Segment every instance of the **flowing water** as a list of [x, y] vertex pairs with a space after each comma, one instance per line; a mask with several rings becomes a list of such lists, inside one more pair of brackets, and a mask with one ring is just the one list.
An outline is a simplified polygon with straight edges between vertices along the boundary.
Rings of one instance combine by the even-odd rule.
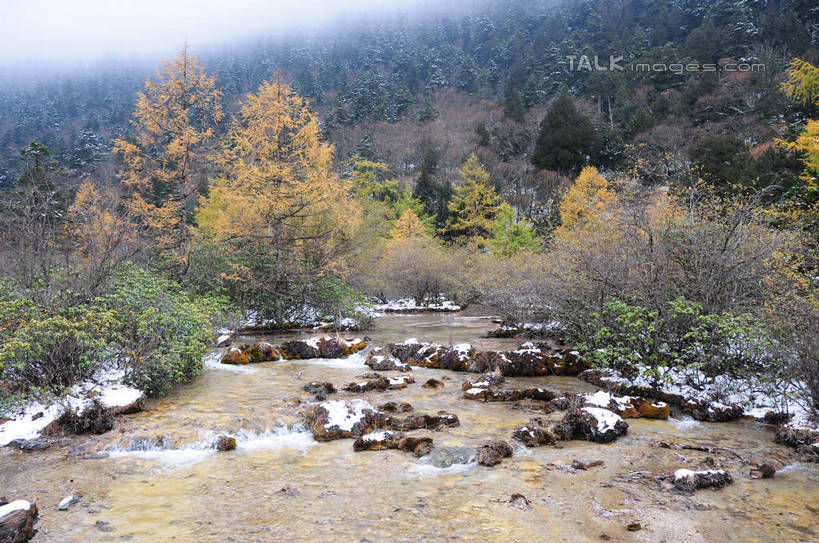
[[[375, 406], [388, 401], [410, 402], [418, 413], [444, 409], [458, 415], [462, 425], [441, 432], [417, 431], [434, 439], [433, 453], [420, 459], [401, 451], [353, 452], [351, 439], [317, 444], [301, 425], [303, 409], [311, 397], [301, 389], [309, 380], [331, 381], [339, 388], [367, 370], [361, 353], [344, 360], [289, 361], [234, 367], [220, 365], [217, 352], [208, 358], [202, 377], [162, 399], [149, 401], [147, 411], [121, 419], [114, 430], [100, 437], [79, 436], [45, 452], [25, 453], [8, 449], [0, 450], [0, 496], [36, 500], [41, 510], [40, 530], [34, 542], [300, 542], [535, 541], [800, 542], [817, 541], [818, 465], [793, 464], [794, 452], [774, 443], [772, 429], [753, 422], [710, 424], [679, 417], [669, 421], [631, 420], [628, 435], [609, 445], [573, 441], [554, 447], [527, 449], [515, 443], [515, 455], [492, 469], [474, 463], [474, 447], [491, 438], [510, 439], [511, 431], [538, 413], [519, 406], [470, 402], [461, 398], [461, 383], [471, 375], [415, 367], [416, 383], [402, 390], [334, 397], [364, 397]], [[412, 337], [444, 343], [472, 342], [481, 348], [504, 349], [520, 344], [518, 340], [480, 339], [492, 325], [489, 319], [456, 315], [383, 316], [369, 335], [372, 347]], [[661, 487], [651, 476], [683, 467], [700, 468], [709, 457], [735, 474], [735, 483], [722, 490], [683, 495]], [[550, 386], [574, 393], [595, 389], [574, 378], [511, 378], [510, 384]], [[746, 460], [773, 460], [787, 466], [772, 479], [751, 480]], [[731, 449], [722, 454], [658, 448], [653, 440]], [[219, 454], [213, 449], [214, 436], [225, 433], [237, 436], [238, 450]], [[80, 502], [67, 511], [57, 511], [56, 504], [70, 493], [82, 494]], [[604, 465], [579, 472], [569, 467], [573, 460], [602, 460]], [[420, 384], [433, 377], [446, 383], [442, 389], [425, 389]], [[289, 339], [291, 335], [265, 337], [271, 343]], [[627, 524], [639, 521], [641, 531], [627, 531]], [[509, 501], [513, 494], [523, 494], [529, 501]]]

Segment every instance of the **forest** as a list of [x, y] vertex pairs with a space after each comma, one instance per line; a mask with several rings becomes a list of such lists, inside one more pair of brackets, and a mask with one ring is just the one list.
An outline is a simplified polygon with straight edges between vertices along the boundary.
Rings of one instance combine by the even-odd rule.
[[186, 45], [155, 67], [86, 68], [56, 76], [0, 82], [0, 424], [34, 401], [44, 405], [114, 367], [127, 385], [159, 399], [199, 377], [216, 337], [243, 329], [280, 334], [314, 329], [337, 335], [367, 334], [386, 309], [478, 308], [496, 317], [490, 338], [548, 338], [571, 351], [581, 367], [605, 377], [594, 383], [611, 389], [612, 378], [656, 390], [681, 385], [704, 392], [715, 405], [738, 403], [747, 414], [764, 407], [766, 421], [779, 424], [802, 417], [801, 454], [817, 457], [819, 391], [819, 11], [809, 0], [477, 2], [439, 14], [369, 18], [348, 31], [330, 28], [293, 37], [262, 36], [219, 50]]

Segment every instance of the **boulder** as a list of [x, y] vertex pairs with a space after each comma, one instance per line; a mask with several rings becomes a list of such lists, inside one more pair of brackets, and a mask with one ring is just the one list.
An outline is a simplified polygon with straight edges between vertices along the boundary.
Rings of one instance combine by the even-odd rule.
[[444, 383], [441, 381], [436, 379], [430, 378], [422, 385], [424, 389], [425, 388], [432, 389], [444, 387]]
[[432, 438], [426, 437], [408, 437], [400, 432], [386, 431], [379, 431], [366, 434], [360, 437], [354, 442], [353, 447], [355, 451], [361, 451], [391, 449], [395, 449], [413, 453], [417, 457], [423, 456], [429, 453], [433, 444]]
[[710, 488], [719, 489], [733, 482], [732, 476], [727, 472], [723, 470], [712, 470], [694, 471], [686, 469], [680, 469], [674, 473], [672, 482], [677, 490], [692, 492], [697, 489]]
[[743, 410], [741, 406], [737, 404], [733, 404], [727, 405], [720, 402], [697, 401], [687, 402], [686, 407], [693, 418], [700, 421], [715, 422], [724, 422], [734, 420], [739, 418], [743, 415]]
[[376, 371], [411, 371], [411, 366], [405, 362], [401, 362], [398, 358], [392, 355], [385, 349], [378, 349], [370, 352], [365, 363], [367, 366]]
[[411, 375], [401, 375], [397, 377], [388, 377], [376, 375], [372, 378], [369, 378], [365, 381], [348, 384], [343, 390], [350, 392], [359, 393], [373, 391], [378, 391], [402, 389], [415, 382]]
[[464, 391], [463, 396], [466, 399], [488, 402], [509, 402], [527, 399], [545, 401], [551, 401], [560, 395], [548, 389], [541, 388], [519, 389], [499, 390], [492, 388], [477, 388], [473, 387]]
[[46, 450], [52, 445], [52, 441], [48, 438], [44, 437], [40, 437], [32, 439], [14, 439], [5, 446], [28, 452]]
[[335, 386], [329, 382], [323, 382], [313, 381], [303, 386], [303, 389], [307, 392], [314, 395], [319, 401], [323, 401], [328, 395], [336, 392]]
[[413, 410], [413, 406], [411, 404], [407, 403], [387, 402], [387, 403], [380, 405], [378, 409], [383, 412], [396, 413], [401, 413], [408, 412]]
[[390, 418], [379, 412], [367, 402], [361, 399], [348, 400], [342, 400], [326, 401], [311, 407], [306, 414], [307, 425], [316, 440], [321, 441], [354, 437], [359, 437], [378, 428], [386, 428]]
[[564, 417], [560, 424], [571, 430], [571, 438], [603, 443], [608, 443], [627, 433], [628, 425], [619, 415], [606, 409], [591, 407], [585, 407], [580, 409], [571, 409]]
[[514, 430], [512, 437], [529, 447], [535, 447], [553, 444], [560, 440], [571, 439], [571, 434], [567, 432], [560, 422], [554, 421], [548, 421], [536, 416], [525, 425]]
[[657, 419], [667, 419], [670, 412], [670, 408], [668, 404], [664, 402], [651, 402], [640, 397], [628, 396], [614, 396], [604, 391], [599, 391], [592, 394], [586, 394], [582, 396], [583, 405], [591, 407], [598, 407], [610, 410], [625, 418], [638, 418], [643, 417]]
[[250, 363], [276, 361], [280, 360], [280, 356], [277, 350], [272, 344], [265, 342], [260, 342], [248, 347], [245, 351], [248, 357]]
[[503, 440], [494, 440], [485, 443], [478, 447], [476, 458], [479, 464], [487, 466], [493, 466], [499, 464], [504, 457], [511, 457], [513, 453], [512, 446], [507, 442]]
[[36, 504], [23, 500], [18, 500], [8, 503], [3, 503], [0, 507], [0, 543], [23, 543], [29, 541], [36, 534], [35, 525], [38, 514], [38, 510]]
[[409, 431], [419, 429], [430, 429], [438, 431], [448, 427], [455, 427], [459, 426], [459, 420], [457, 416], [440, 410], [436, 415], [420, 414], [410, 415], [402, 419], [392, 418], [388, 423], [389, 427], [396, 430]]
[[320, 337], [312, 338], [301, 340], [296, 340], [283, 343], [280, 347], [281, 358], [288, 359], [338, 358], [346, 357], [365, 348], [367, 344], [366, 340], [360, 339], [345, 339], [324, 336]]
[[43, 433], [59, 433], [59, 431], [66, 431], [76, 434], [82, 434], [86, 433], [101, 434], [113, 429], [114, 421], [112, 410], [104, 406], [99, 400], [95, 399], [81, 411], [75, 411], [71, 409], [67, 409], [61, 416], [44, 429]]
[[241, 349], [236, 347], [232, 347], [222, 356], [221, 363], [225, 364], [234, 365], [244, 365], [250, 362], [248, 355]]
[[217, 438], [216, 447], [216, 451], [223, 452], [232, 451], [236, 449], [237, 443], [235, 437], [225, 435], [221, 435]]
[[794, 416], [787, 422], [777, 429], [775, 440], [779, 443], [794, 447], [800, 448], [804, 451], [817, 448], [815, 444], [819, 443], [819, 420], [815, 420], [806, 414], [802, 413]]

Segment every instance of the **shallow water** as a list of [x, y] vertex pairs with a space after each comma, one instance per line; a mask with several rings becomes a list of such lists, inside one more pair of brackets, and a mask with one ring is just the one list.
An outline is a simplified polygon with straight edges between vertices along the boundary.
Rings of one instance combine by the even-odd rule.
[[[202, 377], [166, 398], [150, 401], [148, 411], [122, 419], [115, 430], [102, 436], [73, 438], [64, 445], [39, 454], [0, 449], [0, 495], [37, 501], [41, 511], [40, 531], [34, 542], [194, 541], [198, 542], [341, 541], [602, 541], [619, 541], [718, 542], [817, 541], [818, 465], [795, 464], [793, 452], [774, 443], [771, 428], [752, 422], [714, 424], [693, 422], [678, 415], [670, 421], [630, 420], [629, 435], [608, 446], [572, 440], [557, 447], [526, 449], [515, 442], [515, 455], [492, 469], [470, 462], [475, 446], [491, 438], [510, 439], [511, 431], [538, 413], [507, 404], [485, 404], [461, 399], [461, 382], [476, 376], [416, 367], [416, 383], [403, 390], [335, 397], [364, 397], [375, 406], [388, 401], [409, 401], [418, 413], [445, 410], [458, 414], [462, 426], [441, 432], [416, 431], [434, 438], [434, 452], [421, 460], [400, 451], [353, 452], [351, 439], [317, 444], [301, 425], [305, 402], [311, 400], [301, 387], [311, 380], [331, 381], [340, 388], [368, 369], [360, 353], [348, 359], [281, 362], [233, 368], [209, 359]], [[471, 342], [483, 348], [509, 348], [520, 341], [478, 338], [493, 326], [489, 320], [453, 315], [384, 316], [368, 334], [374, 347], [411, 337], [445, 343]], [[672, 492], [636, 472], [662, 473], [684, 467], [698, 469], [708, 457], [734, 474], [736, 483], [720, 491], [702, 491], [690, 496]], [[551, 386], [571, 393], [595, 389], [575, 378], [510, 378], [510, 385]], [[773, 460], [788, 467], [769, 480], [750, 480], [749, 460]], [[658, 448], [652, 440], [730, 449], [720, 454]], [[211, 446], [221, 432], [237, 436], [237, 451], [217, 454]], [[580, 472], [568, 467], [573, 459], [605, 461], [603, 466]], [[83, 498], [67, 512], [56, 511], [58, 501], [74, 491]], [[521, 493], [531, 502], [528, 511], [507, 503], [513, 493]], [[431, 376], [444, 381], [443, 389], [424, 389], [420, 385]], [[629, 533], [627, 524], [640, 521], [643, 530]], [[289, 335], [264, 338], [273, 343], [294, 337]]]

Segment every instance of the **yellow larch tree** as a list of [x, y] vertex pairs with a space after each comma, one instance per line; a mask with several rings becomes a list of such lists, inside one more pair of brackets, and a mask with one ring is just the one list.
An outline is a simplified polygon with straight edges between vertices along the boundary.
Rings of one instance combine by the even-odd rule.
[[191, 244], [190, 217], [196, 202], [196, 194], [206, 183], [208, 172], [207, 144], [214, 137], [214, 127], [223, 117], [221, 102], [223, 93], [216, 87], [216, 78], [209, 75], [185, 46], [174, 59], [163, 62], [154, 80], [146, 80], [144, 90], [139, 93], [132, 121], [135, 134], [132, 141], [121, 138], [114, 140], [114, 151], [122, 156], [126, 167], [121, 173], [122, 181], [129, 193], [126, 198], [134, 215], [152, 236], [157, 251], [181, 277], [186, 272]]
[[608, 183], [594, 166], [586, 166], [581, 171], [579, 175], [562, 200], [559, 206], [559, 212], [561, 220], [561, 226], [555, 230], [555, 235], [559, 237], [578, 229], [590, 230], [597, 229], [616, 218], [619, 206], [616, 194], [609, 187]]
[[423, 223], [415, 212], [411, 209], [407, 209], [396, 221], [393, 226], [390, 233], [392, 240], [400, 240], [427, 236], [426, 229]]
[[350, 183], [339, 178], [332, 170], [333, 147], [322, 141], [318, 122], [307, 102], [278, 79], [261, 85], [257, 92], [244, 97], [236, 120], [224, 139], [217, 160], [221, 175], [211, 181], [209, 195], [200, 199], [197, 220], [201, 234], [231, 247], [234, 260], [231, 264], [237, 272], [235, 279], [253, 283], [256, 289], [264, 287], [263, 297], [273, 304], [265, 309], [280, 321], [285, 308], [299, 299], [300, 289], [318, 274], [343, 272], [345, 252], [361, 216], [351, 198]]

